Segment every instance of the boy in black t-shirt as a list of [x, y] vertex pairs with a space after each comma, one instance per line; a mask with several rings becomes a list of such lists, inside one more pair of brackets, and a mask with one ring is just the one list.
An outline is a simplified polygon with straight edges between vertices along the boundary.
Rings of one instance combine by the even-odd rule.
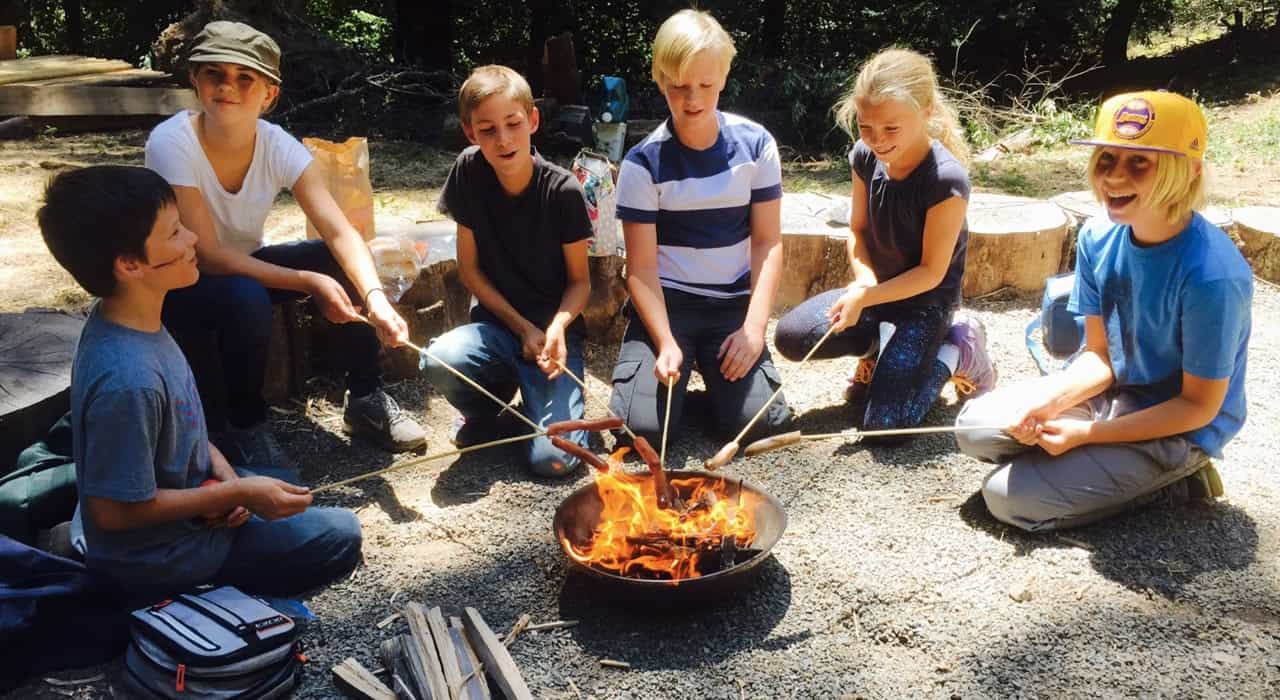
[[[520, 389], [523, 414], [543, 427], [552, 422], [582, 418], [584, 405], [580, 387], [560, 370], [561, 363], [582, 377], [585, 327], [579, 316], [591, 294], [586, 249], [592, 229], [579, 183], [570, 172], [544, 160], [530, 144], [540, 122], [528, 83], [514, 70], [497, 65], [477, 68], [459, 90], [459, 113], [463, 131], [472, 144], [459, 155], [443, 189], [438, 209], [457, 223], [457, 250], [460, 278], [480, 303], [472, 309], [472, 322], [438, 338], [429, 349], [441, 362], [427, 359], [427, 378], [462, 415], [452, 441], [462, 447], [493, 436], [499, 409], [492, 401], [453, 375], [440, 362], [446, 363], [505, 400]], [[578, 460], [554, 447], [545, 436], [526, 442], [530, 469], [544, 477], [571, 474]], [[583, 444], [586, 433], [579, 431], [563, 437]]]

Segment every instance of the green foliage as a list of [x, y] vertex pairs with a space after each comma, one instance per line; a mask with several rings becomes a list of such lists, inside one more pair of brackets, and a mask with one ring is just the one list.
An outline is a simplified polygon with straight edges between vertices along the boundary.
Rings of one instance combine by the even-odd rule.
[[1087, 138], [1091, 133], [1096, 108], [1088, 104], [1080, 104], [1060, 106], [1053, 98], [1045, 98], [1036, 107], [1035, 111], [1039, 119], [1033, 127], [1033, 133], [1040, 145], [1053, 146], [1063, 146], [1073, 139]]
[[394, 25], [388, 15], [387, 3], [344, 0], [307, 0], [307, 13], [317, 27], [347, 47], [354, 49], [370, 59], [385, 59], [389, 57]]

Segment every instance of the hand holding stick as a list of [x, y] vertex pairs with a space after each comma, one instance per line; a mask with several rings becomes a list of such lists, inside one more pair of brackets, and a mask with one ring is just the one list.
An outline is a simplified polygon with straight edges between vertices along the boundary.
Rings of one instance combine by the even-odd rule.
[[863, 431], [855, 429], [832, 433], [804, 435], [799, 431], [795, 431], [773, 436], [756, 441], [747, 446], [744, 452], [745, 456], [753, 456], [803, 442], [807, 442], [840, 438], [845, 439], [882, 436], [965, 432], [991, 430], [1003, 430], [1006, 426], [987, 425], [971, 426], [952, 426], [925, 427]]
[[[584, 404], [589, 394], [589, 389], [585, 382], [564, 364], [553, 358], [554, 362], [561, 370], [565, 376], [567, 376], [582, 388], [584, 397]], [[619, 427], [630, 437], [634, 444], [638, 438], [634, 432], [624, 422]], [[610, 415], [621, 420], [608, 406], [607, 401], [604, 408]]]
[[[736, 454], [740, 447], [740, 442], [765, 412], [784, 388], [780, 385], [764, 403], [754, 416], [732, 441], [726, 444], [712, 457], [704, 461], [704, 468], [709, 471], [714, 471], [730, 461]], [[832, 325], [826, 332], [800, 361], [799, 366], [803, 366], [831, 335], [836, 329]]]

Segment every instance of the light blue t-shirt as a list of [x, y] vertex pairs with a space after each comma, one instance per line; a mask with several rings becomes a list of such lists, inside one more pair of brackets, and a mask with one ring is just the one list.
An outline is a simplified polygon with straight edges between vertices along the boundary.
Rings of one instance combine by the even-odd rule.
[[227, 556], [235, 529], [211, 529], [196, 519], [118, 531], [99, 529], [85, 506], [87, 496], [123, 502], [139, 502], [153, 499], [157, 489], [184, 489], [197, 487], [210, 476], [207, 429], [192, 372], [179, 348], [166, 330], [150, 333], [134, 330], [106, 320], [95, 305], [82, 331], [72, 369], [71, 402], [73, 441], [81, 515], [87, 548], [87, 565], [106, 572], [126, 589], [136, 585], [183, 587], [205, 582], [217, 572]]
[[1182, 393], [1182, 372], [1206, 379], [1229, 379], [1228, 391], [1217, 416], [1207, 425], [1184, 435], [1211, 456], [1221, 458], [1223, 446], [1239, 431], [1246, 417], [1245, 381], [1247, 350], [1251, 327], [1252, 271], [1228, 236], [1197, 213], [1186, 229], [1172, 239], [1154, 246], [1140, 246], [1133, 240], [1131, 226], [1117, 224], [1104, 217], [1092, 218], [1082, 227], [1078, 238], [1076, 283], [1067, 309], [1084, 315], [1101, 317], [1105, 325], [1109, 356], [1117, 389], [1135, 394], [1143, 408], [1167, 401]]

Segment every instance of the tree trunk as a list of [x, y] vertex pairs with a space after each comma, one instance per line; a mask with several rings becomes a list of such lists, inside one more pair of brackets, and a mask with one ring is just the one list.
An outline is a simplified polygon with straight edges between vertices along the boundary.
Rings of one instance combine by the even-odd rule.
[[526, 54], [526, 65], [525, 76], [530, 84], [534, 97], [543, 95], [544, 81], [543, 68], [542, 64], [545, 42], [551, 35], [550, 27], [552, 2], [548, 0], [527, 0], [527, 5], [530, 13], [529, 42]]
[[787, 7], [787, 0], [766, 0], [764, 4], [764, 14], [762, 30], [762, 41], [764, 54], [767, 59], [780, 59], [784, 54], [785, 23]]
[[62, 0], [62, 6], [65, 17], [66, 42], [69, 53], [79, 55], [83, 54], [84, 50], [83, 31], [83, 16], [81, 0]]
[[1119, 0], [1114, 9], [1103, 39], [1103, 53], [1102, 57], [1104, 65], [1108, 67], [1117, 67], [1127, 63], [1127, 47], [1132, 30], [1136, 20], [1139, 8], [1139, 0]]
[[426, 70], [450, 70], [452, 60], [450, 3], [446, 0], [436, 0], [425, 2], [418, 0], [396, 0], [396, 20], [394, 32], [394, 54], [398, 61], [408, 64], [420, 66]]

